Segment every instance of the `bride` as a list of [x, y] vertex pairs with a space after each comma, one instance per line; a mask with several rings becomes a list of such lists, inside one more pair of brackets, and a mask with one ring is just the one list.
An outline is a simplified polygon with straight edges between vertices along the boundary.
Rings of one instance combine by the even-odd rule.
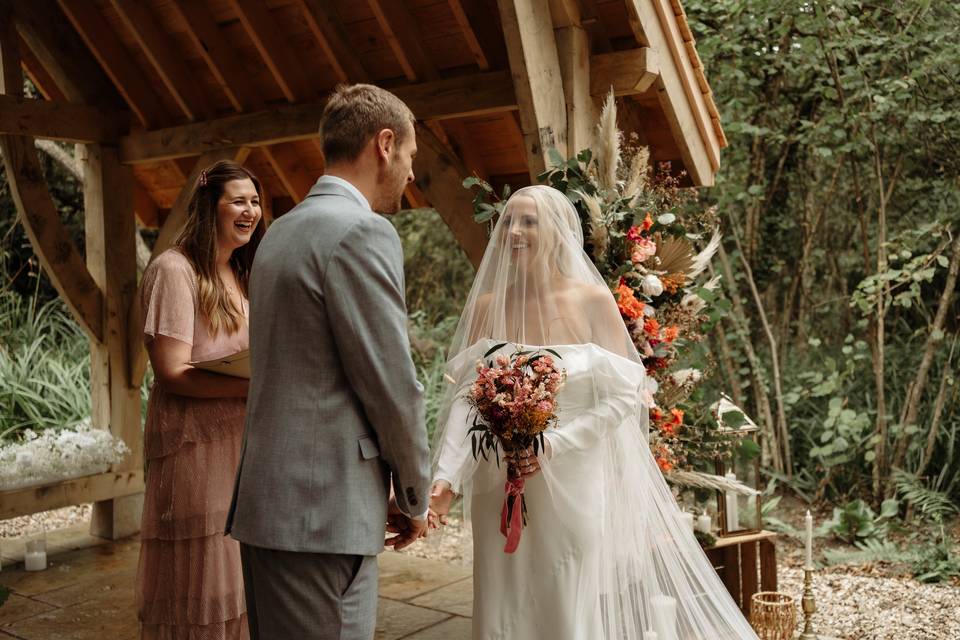
[[[705, 640], [757, 638], [680, 516], [680, 511], [649, 450], [647, 412], [652, 403], [644, 368], [620, 317], [614, 298], [583, 250], [580, 220], [574, 207], [561, 192], [543, 185], [519, 189], [508, 201], [487, 248], [452, 342], [446, 377], [451, 382], [442, 401], [434, 450], [434, 484], [431, 496], [431, 520], [444, 519], [455, 496], [462, 493], [473, 531], [474, 549], [474, 639], [547, 640]], [[559, 425], [545, 431], [545, 447], [538, 457], [529, 450], [518, 457], [525, 484], [527, 519], [517, 551], [505, 554], [500, 525], [507, 465], [473, 455], [469, 433], [473, 415], [464, 397], [475, 379], [477, 362], [493, 347], [505, 341], [499, 351], [509, 357], [517, 346], [548, 346], [560, 356], [556, 364], [567, 371], [567, 380], [557, 396]]]

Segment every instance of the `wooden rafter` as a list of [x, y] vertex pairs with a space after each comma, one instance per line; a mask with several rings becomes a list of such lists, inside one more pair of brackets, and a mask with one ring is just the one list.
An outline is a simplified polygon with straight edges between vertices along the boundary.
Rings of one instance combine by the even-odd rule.
[[145, 127], [150, 128], [161, 126], [170, 123], [170, 118], [165, 112], [157, 95], [120, 40], [100, 13], [95, 4], [82, 0], [59, 0], [61, 7], [75, 28], [123, 97]]
[[[0, 134], [0, 149], [5, 167], [7, 180], [22, 223], [31, 243], [51, 281], [68, 307], [89, 336], [99, 342], [103, 341], [103, 296], [62, 222], [45, 182], [32, 137]], [[18, 39], [13, 21], [0, 19], [0, 93], [17, 96], [22, 93], [23, 79], [18, 51]]]
[[477, 61], [479, 68], [483, 71], [502, 68], [506, 66], [505, 46], [502, 32], [498, 27], [496, 21], [492, 19], [485, 5], [479, 0], [448, 0], [448, 3], [473, 55]]
[[230, 4], [234, 9], [244, 28], [252, 40], [287, 100], [292, 103], [307, 100], [315, 97], [315, 92], [311, 88], [302, 66], [297, 59], [267, 6], [260, 0], [230, 0]]
[[441, 77], [423, 45], [422, 37], [415, 21], [402, 1], [394, 0], [367, 0], [389, 44], [409, 81], [435, 80]]
[[502, 25], [520, 113], [521, 126], [530, 175], [534, 178], [548, 166], [548, 150], [554, 148], [564, 157], [567, 152], [567, 128], [566, 107], [558, 52], [551, 21], [548, 0], [498, 0]]
[[[126, 136], [121, 139], [121, 157], [125, 163], [140, 163], [194, 155], [222, 147], [273, 144], [286, 141], [316, 137], [324, 105], [323, 101], [267, 109], [253, 113], [226, 117], [206, 122], [179, 126]], [[421, 119], [444, 119], [515, 110], [517, 104], [509, 72], [499, 71], [397, 87], [392, 89]]]
[[100, 108], [94, 106], [25, 98], [18, 96], [0, 95], [0, 133], [4, 133], [75, 142], [114, 141], [118, 136], [116, 115], [104, 114]]
[[57, 102], [69, 102], [66, 96], [59, 88], [53, 78], [40, 63], [27, 44], [21, 38], [19, 43], [20, 45], [21, 65], [24, 72], [45, 99]]
[[[39, 64], [55, 83], [56, 89], [71, 102], [101, 106], [113, 110], [122, 104], [122, 100], [108, 78], [76, 32], [63, 18], [63, 14], [54, 0], [31, 0], [27, 2], [13, 2], [16, 29]], [[32, 57], [24, 57], [28, 62]]]
[[192, 72], [188, 69], [177, 52], [173, 41], [160, 27], [146, 4], [139, 0], [112, 0], [113, 5], [124, 24], [133, 36], [188, 120], [193, 121], [204, 119], [213, 116], [213, 110], [192, 76]]
[[225, 38], [220, 28], [203, 3], [192, 0], [171, 0], [172, 7], [179, 15], [185, 26], [186, 32], [198, 53], [204, 60], [233, 107], [238, 112], [249, 111], [263, 108], [264, 102], [253, 84], [250, 76], [241, 65], [234, 48]]
[[296, 202], [303, 200], [313, 186], [315, 178], [308, 173], [302, 165], [301, 159], [293, 148], [288, 145], [261, 146], [261, 150], [276, 173], [287, 194]]
[[369, 74], [362, 62], [352, 49], [345, 30], [338, 17], [334, 5], [326, 0], [297, 0], [307, 24], [318, 43], [324, 51], [340, 82], [369, 82]]

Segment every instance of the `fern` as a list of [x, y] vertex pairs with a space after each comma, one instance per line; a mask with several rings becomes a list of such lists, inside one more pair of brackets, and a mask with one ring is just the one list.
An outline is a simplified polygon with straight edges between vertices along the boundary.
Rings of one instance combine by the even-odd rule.
[[919, 478], [901, 469], [894, 469], [893, 476], [898, 494], [916, 509], [919, 514], [934, 520], [942, 520], [960, 511], [957, 506], [946, 493], [934, 490], [925, 486]]
[[914, 552], [900, 550], [894, 542], [872, 538], [855, 543], [856, 550], [825, 550], [824, 555], [828, 563], [832, 565], [841, 564], [862, 564], [872, 562], [881, 562], [902, 563], [914, 561], [917, 557]]

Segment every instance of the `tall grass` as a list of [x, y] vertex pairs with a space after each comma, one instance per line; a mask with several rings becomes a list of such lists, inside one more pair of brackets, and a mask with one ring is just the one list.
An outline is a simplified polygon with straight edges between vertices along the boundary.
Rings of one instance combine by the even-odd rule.
[[90, 416], [89, 344], [86, 337], [58, 299], [38, 305], [36, 296], [25, 298], [14, 292], [3, 289], [0, 293], [0, 442], [18, 439], [25, 429], [40, 431], [51, 428], [72, 427]]

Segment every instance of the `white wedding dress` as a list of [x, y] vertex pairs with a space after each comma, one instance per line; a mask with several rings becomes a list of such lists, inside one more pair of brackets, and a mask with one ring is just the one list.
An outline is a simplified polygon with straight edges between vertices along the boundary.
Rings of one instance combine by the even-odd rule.
[[[644, 367], [626, 331], [612, 296], [583, 250], [579, 219], [566, 197], [551, 188], [535, 186], [516, 191], [496, 225], [454, 337], [445, 377], [449, 383], [441, 403], [434, 445], [434, 478], [446, 481], [464, 497], [465, 511], [473, 529], [474, 559], [473, 636], [475, 640], [756, 640], [754, 633], [702, 551], [663, 478], [648, 445], [647, 412], [652, 400]], [[500, 529], [506, 478], [506, 464], [474, 457], [469, 432], [474, 417], [464, 397], [476, 377], [477, 362], [495, 356], [489, 351], [500, 343], [499, 353], [510, 355], [519, 346], [549, 345], [560, 357], [555, 364], [568, 373], [558, 396], [558, 425], [545, 433], [551, 457], [540, 457], [541, 472], [525, 481], [527, 520], [516, 552], [506, 554]]]

